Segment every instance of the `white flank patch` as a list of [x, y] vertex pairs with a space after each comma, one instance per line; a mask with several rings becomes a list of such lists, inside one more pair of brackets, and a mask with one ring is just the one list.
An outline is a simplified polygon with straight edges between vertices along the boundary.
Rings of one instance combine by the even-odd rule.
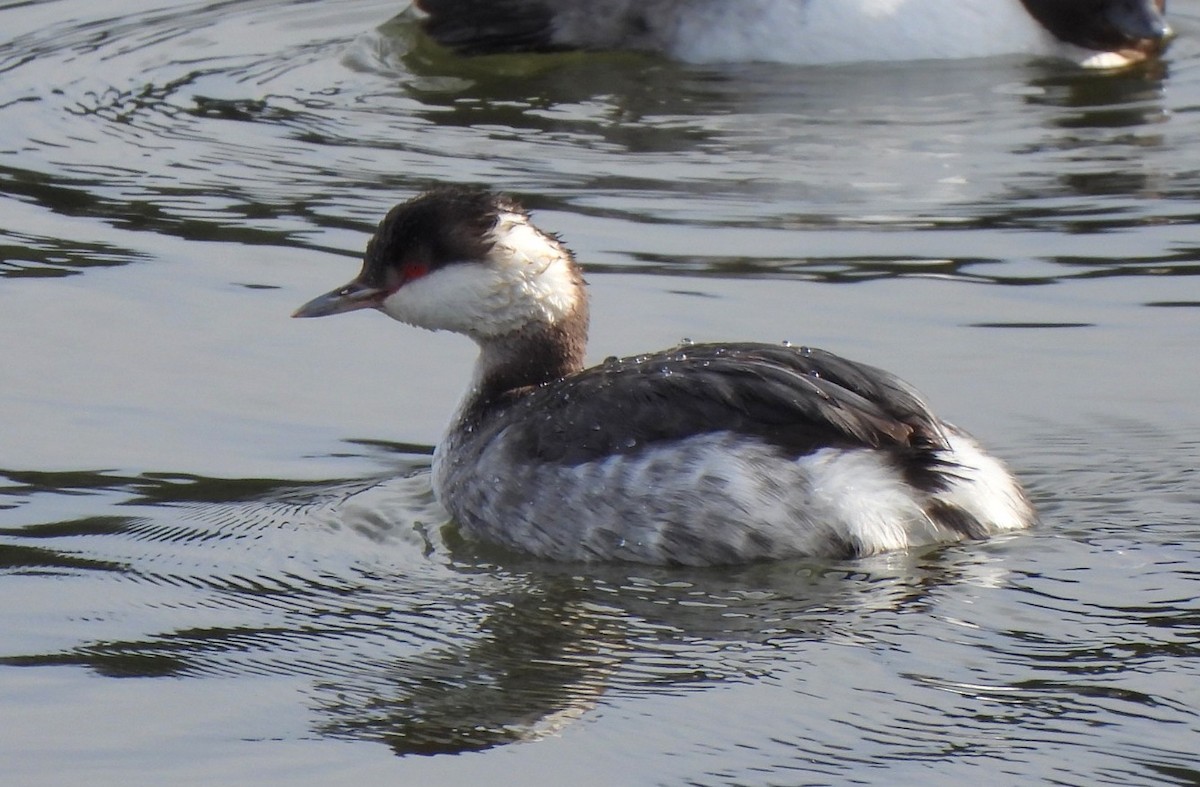
[[496, 243], [488, 260], [450, 264], [403, 286], [382, 303], [383, 311], [395, 319], [429, 330], [447, 330], [482, 339], [500, 336], [538, 323], [555, 324], [577, 308], [580, 294], [573, 276], [568, 254], [561, 244], [533, 227], [523, 215], [503, 212], [493, 232]]
[[947, 475], [961, 477], [962, 481], [952, 483], [948, 490], [938, 494], [937, 498], [966, 511], [988, 526], [989, 532], [996, 533], [1028, 528], [1034, 520], [1034, 514], [1012, 473], [999, 460], [986, 454], [974, 439], [947, 423], [945, 431], [952, 449], [951, 460], [959, 464]]
[[809, 457], [801, 458], [800, 463], [808, 470], [817, 516], [823, 516], [844, 541], [858, 545], [862, 554], [871, 554], [952, 539], [933, 525], [924, 514], [911, 489], [898, 475], [895, 469], [884, 463], [876, 453], [868, 450], [847, 451], [839, 449], [824, 449]]
[[730, 62], [758, 60], [807, 64], [983, 57], [1007, 54], [1062, 55], [1061, 44], [1030, 16], [1018, 0], [739, 0], [717, 0], [692, 6], [665, 39], [672, 55], [691, 62]]

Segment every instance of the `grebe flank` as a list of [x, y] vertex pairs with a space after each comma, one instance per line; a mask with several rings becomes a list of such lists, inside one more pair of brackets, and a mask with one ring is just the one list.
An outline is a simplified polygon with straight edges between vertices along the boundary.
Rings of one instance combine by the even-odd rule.
[[434, 40], [461, 54], [564, 50], [636, 50], [660, 53], [682, 61], [696, 63], [764, 61], [809, 65], [854, 62], [922, 60], [1017, 55], [1067, 58], [1089, 68], [1120, 68], [1163, 52], [1173, 34], [1164, 17], [1166, 0], [735, 0], [416, 0], [425, 30]]

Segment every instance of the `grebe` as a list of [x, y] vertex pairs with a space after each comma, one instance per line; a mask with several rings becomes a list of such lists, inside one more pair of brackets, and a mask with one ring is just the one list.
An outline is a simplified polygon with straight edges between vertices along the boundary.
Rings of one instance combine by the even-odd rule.
[[1125, 66], [1162, 51], [1172, 34], [1164, 19], [1165, 0], [416, 0], [416, 7], [425, 13], [423, 24], [432, 39], [463, 54], [581, 49], [653, 51], [692, 63], [767, 61], [812, 65], [832, 63], [958, 58], [1016, 54], [1070, 58], [1088, 67], [1109, 68]]
[[1031, 526], [1036, 514], [1016, 478], [967, 434], [935, 416], [911, 387], [887, 372], [818, 349], [753, 343], [691, 344], [583, 368], [589, 315], [582, 270], [561, 240], [536, 228], [517, 201], [483, 191], [449, 188], [423, 194], [390, 210], [369, 242], [361, 271], [351, 283], [306, 303], [293, 316], [317, 317], [370, 307], [417, 327], [466, 334], [480, 349], [471, 384], [433, 460], [432, 482], [438, 498], [467, 535], [543, 558], [565, 561], [620, 560], [657, 564], [717, 565], [796, 556], [853, 557], [933, 543], [978, 538]]

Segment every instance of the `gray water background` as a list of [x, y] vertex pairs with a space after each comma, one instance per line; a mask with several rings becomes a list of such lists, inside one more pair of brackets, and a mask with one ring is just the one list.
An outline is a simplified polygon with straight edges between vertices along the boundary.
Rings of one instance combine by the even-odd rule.
[[[758, 65], [691, 67], [631, 54], [453, 59], [423, 41], [397, 2], [0, 2], [0, 769], [5, 784], [965, 784], [1199, 784], [1200, 722], [1200, 2], [1171, 2], [1179, 40], [1162, 63], [1112, 75], [1022, 58], [829, 68]], [[461, 543], [430, 496], [427, 458], [466, 380], [473, 349], [459, 337], [426, 334], [366, 313], [319, 321], [288, 320], [292, 308], [353, 276], [369, 231], [390, 205], [435, 182], [486, 185], [523, 197], [542, 227], [563, 234], [587, 268], [593, 302], [592, 360], [693, 340], [793, 340], [884, 366], [913, 381], [945, 416], [972, 430], [1028, 482], [1045, 522], [1028, 535], [841, 563], [796, 562], [709, 571], [543, 565]]]

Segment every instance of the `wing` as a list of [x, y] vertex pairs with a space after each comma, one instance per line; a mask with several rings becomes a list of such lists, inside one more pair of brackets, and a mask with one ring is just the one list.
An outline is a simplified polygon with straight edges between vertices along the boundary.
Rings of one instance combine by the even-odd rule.
[[888, 372], [816, 349], [756, 344], [683, 346], [651, 355], [609, 360], [598, 366], [516, 396], [505, 406], [518, 409], [505, 418], [480, 418], [479, 425], [509, 430], [504, 439], [528, 460], [576, 464], [618, 453], [633, 453], [653, 444], [707, 433], [734, 432], [772, 444], [786, 455], [799, 456], [827, 446], [876, 448], [895, 453], [907, 468], [933, 468], [938, 450], [948, 447], [939, 421], [910, 386]]

